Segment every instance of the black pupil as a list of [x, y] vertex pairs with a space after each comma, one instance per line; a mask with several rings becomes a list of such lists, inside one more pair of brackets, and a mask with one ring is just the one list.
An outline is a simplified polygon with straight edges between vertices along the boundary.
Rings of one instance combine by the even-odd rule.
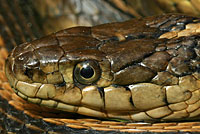
[[85, 78], [91, 78], [94, 74], [94, 70], [89, 66], [82, 68], [80, 72], [80, 75]]

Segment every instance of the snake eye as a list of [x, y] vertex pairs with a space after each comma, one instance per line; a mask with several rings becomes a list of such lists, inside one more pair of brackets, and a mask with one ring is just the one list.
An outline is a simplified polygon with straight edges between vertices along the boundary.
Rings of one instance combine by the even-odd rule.
[[87, 85], [91, 84], [95, 82], [99, 79], [101, 72], [100, 68], [97, 62], [95, 61], [84, 61], [82, 62], [77, 64], [74, 71], [74, 75], [76, 80], [82, 84], [86, 84]]

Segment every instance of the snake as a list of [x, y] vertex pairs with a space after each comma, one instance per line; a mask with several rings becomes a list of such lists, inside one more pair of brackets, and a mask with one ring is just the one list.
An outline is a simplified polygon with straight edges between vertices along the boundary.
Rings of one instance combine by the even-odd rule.
[[27, 101], [38, 105], [72, 113], [76, 113], [93, 117], [113, 119], [119, 119], [128, 120], [133, 122], [144, 121], [160, 122], [167, 121], [198, 120], [200, 113], [200, 65], [200, 18], [192, 16], [177, 14], [168, 14], [137, 19], [133, 19], [123, 22], [118, 22], [103, 24], [91, 27], [80, 26], [62, 30], [51, 34], [42, 38], [27, 42], [15, 47], [6, 59], [5, 72], [12, 89], [17, 95]]
[[117, 118], [135, 121], [160, 120], [160, 121], [189, 119], [197, 118], [200, 114], [200, 94], [199, 90], [200, 86], [200, 75], [199, 71], [200, 67], [200, 39], [199, 35], [200, 29], [200, 19], [193, 17], [181, 15], [163, 15], [155, 17], [148, 17], [144, 19], [135, 19], [123, 22], [109, 23], [91, 27], [85, 27], [81, 26], [62, 30], [31, 42], [25, 43], [14, 48], [6, 61], [5, 73], [11, 86], [17, 95], [30, 102], [60, 110], [96, 117], [105, 118]]

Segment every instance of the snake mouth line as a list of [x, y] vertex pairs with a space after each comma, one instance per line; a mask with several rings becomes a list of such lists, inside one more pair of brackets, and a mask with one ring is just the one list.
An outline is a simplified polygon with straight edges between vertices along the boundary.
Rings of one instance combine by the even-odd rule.
[[[38, 104], [42, 106], [53, 108], [64, 111], [90, 116], [101, 118], [109, 118], [122, 119], [134, 121], [158, 121], [181, 120], [183, 115], [185, 120], [195, 117], [198, 117], [198, 113], [200, 105], [199, 94], [199, 81], [190, 76], [184, 76], [178, 85], [162, 87], [157, 86], [152, 84], [144, 83], [129, 86], [129, 89], [125, 88], [115, 87], [108, 87], [100, 90], [100, 89], [94, 86], [89, 86], [82, 89], [81, 96], [78, 104], [73, 104], [60, 102], [64, 100], [56, 100], [53, 95], [53, 98], [39, 98], [29, 97], [22, 92], [21, 88], [14, 90], [19, 96], [30, 102]], [[180, 88], [186, 83], [191, 85], [195, 85], [198, 87], [190, 87], [190, 89]], [[180, 94], [184, 94], [181, 98], [177, 98], [174, 100], [173, 94], [177, 92], [180, 96]], [[157, 104], [152, 107], [150, 100]], [[140, 92], [145, 93], [142, 97]], [[179, 117], [178, 113], [183, 113]], [[161, 112], [158, 114], [155, 112], [157, 111]], [[149, 93], [154, 92], [153, 95]], [[114, 95], [117, 98], [113, 98]], [[167, 104], [165, 100], [168, 100]], [[139, 109], [143, 107], [145, 109]], [[133, 93], [131, 96], [131, 91]], [[118, 106], [118, 109], [115, 107]], [[39, 86], [39, 88], [43, 86]], [[103, 94], [100, 92], [104, 92]], [[154, 90], [157, 89], [157, 91]]]
[[[50, 108], [54, 108], [58, 110], [74, 113], [82, 114], [83, 115], [96, 117], [101, 118], [108, 118], [113, 119], [111, 118], [118, 119], [129, 120], [130, 122], [130, 115], [128, 118], [127, 114], [135, 113], [139, 113], [137, 112], [126, 111], [121, 111], [119, 114], [119, 111], [112, 111], [112, 110], [108, 112], [109, 111], [104, 110], [105, 108], [100, 109], [98, 108], [90, 107], [85, 104], [81, 105], [72, 105], [60, 102], [49, 98], [47, 99], [37, 98], [29, 97], [18, 90], [13, 88], [13, 89], [17, 95], [26, 100], [29, 102], [37, 104], [41, 106], [49, 107]], [[127, 118], [124, 118], [125, 117]]]

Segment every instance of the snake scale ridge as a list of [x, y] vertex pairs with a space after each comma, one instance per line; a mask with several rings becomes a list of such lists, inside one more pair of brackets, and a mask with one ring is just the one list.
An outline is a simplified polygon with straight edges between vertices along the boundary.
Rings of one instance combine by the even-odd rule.
[[61, 110], [95, 117], [106, 118], [116, 118], [134, 121], [168, 121], [177, 120], [198, 119], [200, 112], [200, 47], [200, 19], [196, 17], [176, 14], [171, 14], [137, 19], [133, 19], [128, 21], [111, 23], [99, 25], [92, 27], [76, 27], [62, 30], [31, 42], [25, 43], [14, 48], [6, 61], [6, 75], [11, 86], [17, 95], [28, 101], [36, 104]]

